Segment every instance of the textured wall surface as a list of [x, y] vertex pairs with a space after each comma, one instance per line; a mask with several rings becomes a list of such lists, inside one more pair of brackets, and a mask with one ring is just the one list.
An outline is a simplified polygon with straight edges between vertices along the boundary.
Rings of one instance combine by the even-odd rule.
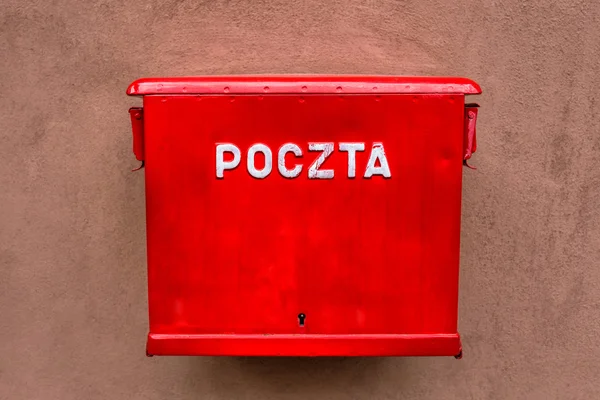
[[[2, 1], [0, 12], [0, 399], [600, 399], [600, 2], [571, 0], [549, 1], [491, 0], [476, 1], [193, 1]], [[143, 174], [129, 172], [137, 165], [132, 154], [128, 107], [140, 102], [123, 94], [129, 82], [141, 76], [239, 73], [358, 73], [467, 76], [478, 81], [484, 90], [478, 130], [479, 150], [473, 159], [478, 171], [465, 170], [459, 325], [465, 349], [465, 358], [278, 359], [254, 358], [146, 358], [144, 352], [147, 324]]]

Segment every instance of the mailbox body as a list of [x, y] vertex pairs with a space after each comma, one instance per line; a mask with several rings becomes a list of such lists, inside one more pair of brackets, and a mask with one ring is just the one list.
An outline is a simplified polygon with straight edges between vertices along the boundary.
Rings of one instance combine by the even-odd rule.
[[[327, 77], [225, 77], [221, 78], [157, 79], [134, 81], [127, 93], [143, 96], [143, 158], [145, 162], [150, 333], [147, 344], [148, 355], [439, 355], [456, 356], [462, 351], [457, 326], [462, 167], [464, 154], [465, 95], [481, 92], [474, 82], [459, 78]], [[355, 177], [349, 177], [349, 151], [340, 151], [343, 143], [364, 144], [364, 151], [355, 151]], [[271, 151], [271, 172], [264, 177], [253, 177], [250, 171], [265, 171], [269, 152], [249, 155], [250, 147]], [[325, 160], [317, 171], [334, 171], [331, 179], [316, 179], [310, 168], [321, 155]], [[238, 166], [231, 151], [218, 155], [217, 145], [233, 145], [240, 150]], [[281, 162], [279, 154], [283, 144], [295, 144], [302, 154], [287, 152]], [[291, 170], [302, 165], [296, 177], [284, 177], [278, 169]], [[330, 155], [314, 149], [316, 143], [334, 148]], [[218, 157], [229, 165], [218, 178]], [[365, 178], [368, 164], [379, 172]], [[390, 176], [384, 176], [382, 162], [386, 162]]]

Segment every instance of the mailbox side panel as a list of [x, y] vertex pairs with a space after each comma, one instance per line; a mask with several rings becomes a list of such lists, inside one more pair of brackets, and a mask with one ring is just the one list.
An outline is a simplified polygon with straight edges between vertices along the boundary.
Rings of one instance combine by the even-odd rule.
[[[359, 354], [458, 354], [457, 315], [464, 95], [337, 95], [191, 96], [146, 96], [144, 100], [150, 329], [153, 354], [334, 354], [345, 355], [353, 346], [340, 338], [363, 335], [370, 344]], [[247, 150], [255, 143], [263, 143], [272, 151], [273, 169], [265, 179], [252, 178], [247, 169]], [[333, 179], [309, 179], [308, 170], [320, 153], [308, 150], [310, 142], [333, 143], [334, 151], [319, 169], [335, 171]], [[229, 142], [240, 149], [241, 161], [235, 169], [224, 171], [223, 178], [216, 177], [216, 145]], [[392, 177], [363, 177], [374, 145], [382, 142]], [[303, 166], [298, 178], [285, 178], [278, 172], [277, 153], [284, 143], [294, 143], [302, 150], [302, 156], [286, 155], [285, 167]], [[365, 151], [356, 153], [356, 178], [348, 178], [348, 153], [339, 151], [339, 143], [364, 143]], [[404, 341], [402, 346], [384, 345], [387, 340]], [[255, 158], [259, 170], [265, 164], [262, 156]], [[271, 342], [261, 341], [262, 335], [273, 335]], [[406, 345], [411, 334], [417, 347]], [[443, 351], [435, 348], [441, 343], [450, 343]], [[330, 338], [330, 353], [322, 339]], [[307, 315], [301, 327], [298, 314]], [[310, 338], [320, 343], [315, 351]], [[222, 345], [233, 339], [237, 345]], [[297, 339], [310, 344], [292, 344]]]

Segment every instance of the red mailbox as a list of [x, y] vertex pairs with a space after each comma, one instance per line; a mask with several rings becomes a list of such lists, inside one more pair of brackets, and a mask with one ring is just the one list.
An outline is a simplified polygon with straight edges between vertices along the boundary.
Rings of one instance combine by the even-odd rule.
[[476, 82], [462, 78], [366, 76], [238, 76], [142, 79], [130, 84], [126, 94], [143, 96], [143, 108], [131, 108], [135, 155], [145, 164], [150, 328], [147, 345], [147, 355], [459, 356], [462, 349], [457, 327], [462, 165], [475, 149], [476, 105], [465, 104], [465, 95], [482, 93]]

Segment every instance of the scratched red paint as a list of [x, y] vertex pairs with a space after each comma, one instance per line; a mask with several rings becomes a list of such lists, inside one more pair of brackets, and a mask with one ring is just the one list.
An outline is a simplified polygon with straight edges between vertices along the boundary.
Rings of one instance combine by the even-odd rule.
[[[143, 148], [135, 147], [145, 160], [150, 328], [147, 346], [148, 355], [458, 355], [461, 351], [457, 322], [462, 165], [465, 154], [465, 94], [481, 93], [476, 83], [460, 78], [334, 77], [240, 77], [149, 79], [133, 82], [127, 94], [143, 96]], [[318, 170], [334, 170], [332, 179], [309, 179], [309, 167], [323, 152], [308, 150], [312, 143], [333, 143], [333, 151]], [[218, 144], [231, 144], [240, 150], [239, 164], [227, 168], [217, 177]], [[365, 174], [372, 149], [380, 144], [384, 150], [390, 176]], [[265, 168], [264, 154], [259, 153], [248, 166], [248, 150], [255, 145], [272, 153], [272, 171], [261, 179], [251, 176], [250, 170]], [[284, 165], [288, 170], [303, 165], [297, 177], [284, 177], [278, 170], [278, 150], [285, 144], [296, 144], [302, 155], [286, 152]], [[340, 143], [364, 143], [364, 151], [356, 151], [355, 178], [349, 178], [349, 152], [340, 150]], [[224, 153], [223, 160], [232, 162], [234, 153]]]

